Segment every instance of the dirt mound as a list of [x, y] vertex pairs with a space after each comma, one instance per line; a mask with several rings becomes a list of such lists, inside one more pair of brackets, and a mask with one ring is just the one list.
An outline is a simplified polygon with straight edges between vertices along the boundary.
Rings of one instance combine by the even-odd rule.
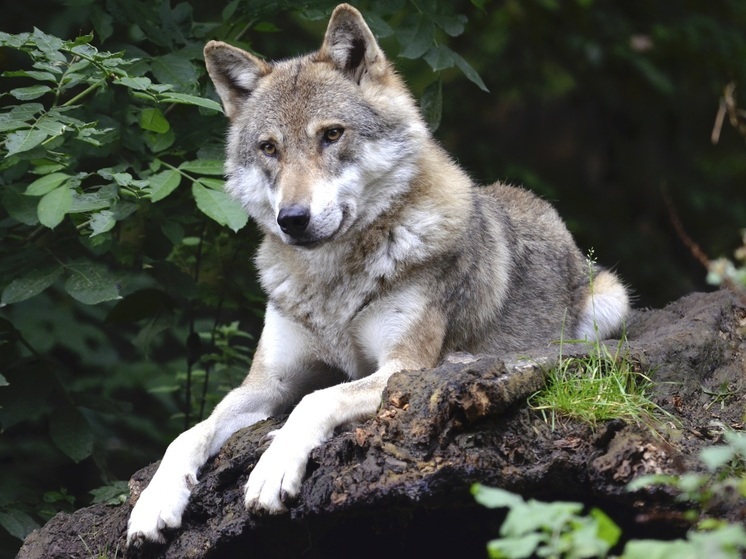
[[[470, 484], [479, 482], [547, 500], [572, 499], [603, 507], [632, 536], [679, 534], [685, 527], [670, 520], [671, 497], [664, 492], [630, 494], [623, 488], [628, 481], [643, 473], [679, 471], [696, 466], [697, 450], [718, 440], [720, 430], [713, 422], [741, 429], [746, 398], [746, 304], [725, 290], [713, 293], [689, 295], [661, 310], [636, 311], [628, 325], [629, 357], [653, 373], [655, 402], [679, 419], [680, 426], [672, 422], [664, 436], [615, 420], [595, 429], [570, 421], [553, 429], [525, 405], [526, 397], [543, 385], [546, 369], [559, 358], [557, 348], [501, 357], [457, 355], [433, 370], [399, 372], [390, 379], [378, 416], [362, 424], [349, 427], [313, 452], [300, 498], [289, 514], [273, 517], [254, 516], [244, 511], [242, 487], [263, 449], [259, 442], [264, 434], [282, 424], [283, 418], [269, 420], [237, 433], [204, 468], [180, 529], [170, 534], [168, 545], [148, 547], [138, 555], [157, 558], [209, 558], [247, 556], [266, 558], [316, 557], [485, 557], [485, 542], [497, 534], [502, 513], [477, 506], [469, 494]], [[129, 504], [118, 506], [97, 505], [54, 517], [47, 525], [29, 535], [17, 558], [122, 557]], [[154, 464], [136, 473], [130, 481], [133, 503], [156, 469]]]

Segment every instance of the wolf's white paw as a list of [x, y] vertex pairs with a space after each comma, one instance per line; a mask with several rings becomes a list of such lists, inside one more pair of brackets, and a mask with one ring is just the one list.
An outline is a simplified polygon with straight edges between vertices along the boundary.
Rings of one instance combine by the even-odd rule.
[[181, 519], [188, 502], [191, 488], [197, 481], [193, 474], [179, 474], [170, 477], [159, 470], [151, 481], [147, 488], [142, 492], [128, 520], [127, 546], [140, 546], [147, 542], [165, 543], [165, 538], [162, 531], [165, 528], [177, 528], [181, 526]]
[[272, 442], [268, 448], [261, 457], [251, 473], [245, 487], [245, 505], [248, 510], [254, 512], [267, 512], [271, 514], [278, 514], [287, 511], [287, 504], [295, 498], [299, 493], [310, 451], [314, 446], [309, 447], [307, 441], [300, 440], [289, 432], [281, 429], [266, 435]]

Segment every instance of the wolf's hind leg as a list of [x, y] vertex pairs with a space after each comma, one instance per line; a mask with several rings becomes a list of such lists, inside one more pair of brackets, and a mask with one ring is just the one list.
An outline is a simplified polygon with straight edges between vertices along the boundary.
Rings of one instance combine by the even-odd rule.
[[630, 308], [628, 291], [615, 274], [607, 270], [600, 270], [593, 278], [585, 303], [580, 315], [577, 330], [575, 334], [575, 339], [604, 340], [620, 333]]

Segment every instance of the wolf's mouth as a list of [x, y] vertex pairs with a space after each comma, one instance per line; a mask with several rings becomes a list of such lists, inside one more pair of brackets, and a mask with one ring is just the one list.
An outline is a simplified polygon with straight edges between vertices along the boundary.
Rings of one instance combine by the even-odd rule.
[[346, 233], [350, 228], [354, 220], [355, 213], [349, 204], [344, 204], [340, 207], [342, 215], [339, 225], [335, 231], [324, 237], [308, 237], [304, 236], [296, 237], [288, 237], [286, 243], [290, 245], [305, 249], [313, 249], [323, 245], [334, 241]]

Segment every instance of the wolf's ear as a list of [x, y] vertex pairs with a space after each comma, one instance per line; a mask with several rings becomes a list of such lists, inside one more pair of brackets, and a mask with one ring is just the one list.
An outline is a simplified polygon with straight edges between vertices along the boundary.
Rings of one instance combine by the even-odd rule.
[[224, 107], [225, 114], [230, 118], [234, 116], [242, 102], [249, 96], [256, 87], [259, 79], [271, 72], [272, 68], [269, 64], [243, 50], [219, 41], [210, 41], [205, 45], [204, 52], [206, 67]]
[[364, 76], [375, 78], [382, 76], [387, 70], [388, 66], [384, 53], [379, 47], [375, 38], [358, 10], [347, 4], [340, 4], [332, 13], [319, 55], [319, 60], [329, 60], [341, 71], [347, 75], [356, 83], [360, 83]]

